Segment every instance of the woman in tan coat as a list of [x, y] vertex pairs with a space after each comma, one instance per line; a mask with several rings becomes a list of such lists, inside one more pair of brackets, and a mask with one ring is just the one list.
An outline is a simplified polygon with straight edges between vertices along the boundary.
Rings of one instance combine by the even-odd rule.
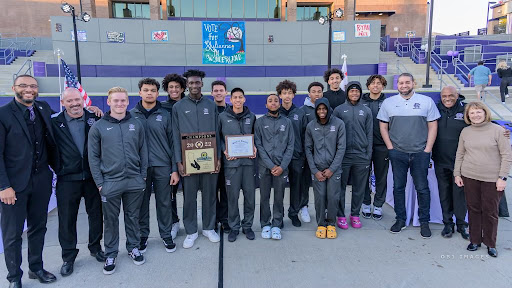
[[507, 177], [512, 163], [512, 154], [509, 140], [504, 135], [502, 127], [491, 122], [491, 112], [482, 102], [471, 102], [465, 107], [464, 120], [470, 125], [462, 130], [459, 140], [454, 170], [455, 182], [459, 187], [464, 187], [469, 216], [470, 243], [466, 249], [470, 251], [476, 251], [482, 242], [486, 245], [490, 256], [497, 257], [496, 242], [498, 223], [498, 206], [505, 189]]

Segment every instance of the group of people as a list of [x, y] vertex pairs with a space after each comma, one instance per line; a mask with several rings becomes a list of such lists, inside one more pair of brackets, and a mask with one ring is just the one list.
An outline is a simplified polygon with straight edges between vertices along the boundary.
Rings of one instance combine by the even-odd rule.
[[[398, 79], [398, 95], [387, 97], [382, 92], [388, 83], [382, 75], [373, 75], [365, 82], [369, 93], [363, 94], [363, 86], [355, 80], [342, 89], [343, 72], [335, 68], [325, 72], [324, 79], [329, 87], [325, 93], [323, 83], [311, 82], [303, 107], [297, 107], [293, 102], [297, 89], [296, 84], [288, 80], [280, 81], [275, 92], [266, 97], [267, 113], [259, 118], [245, 105], [245, 91], [238, 87], [231, 90], [230, 105], [226, 105], [227, 87], [223, 81], [215, 81], [211, 84], [213, 101], [202, 95], [204, 72], [192, 69], [182, 75], [170, 74], [163, 79], [162, 89], [168, 93], [168, 100], [161, 102], [157, 100], [161, 86], [155, 79], [146, 78], [139, 81], [140, 102], [128, 112], [129, 99], [127, 89], [116, 87], [109, 89], [107, 101], [110, 110], [104, 114], [96, 106], [85, 109], [80, 91], [71, 87], [63, 92], [60, 103], [66, 109], [57, 115], [46, 102], [37, 100], [39, 83], [30, 75], [19, 75], [14, 82], [15, 99], [0, 109], [0, 173], [1, 227], [10, 287], [21, 287], [21, 255], [23, 224], [27, 220], [29, 278], [45, 283], [57, 281], [53, 274], [43, 269], [42, 254], [46, 229], [47, 209], [52, 189], [52, 169], [57, 176], [56, 193], [63, 264], [60, 272], [62, 276], [71, 276], [78, 253], [76, 220], [80, 202], [84, 198], [89, 221], [89, 249], [91, 256], [104, 263], [103, 274], [115, 273], [119, 242], [119, 217], [121, 204], [123, 209], [128, 254], [137, 266], [145, 262], [144, 253], [148, 247], [150, 197], [154, 193], [159, 232], [166, 252], [176, 251], [174, 240], [180, 229], [176, 200], [178, 185], [183, 187], [183, 222], [186, 234], [182, 248], [192, 248], [198, 236], [197, 192], [201, 190], [202, 234], [212, 242], [220, 242], [217, 223], [233, 243], [241, 230], [250, 241], [255, 239], [253, 225], [257, 179], [260, 189], [260, 222], [262, 239], [281, 240], [283, 227], [285, 186], [290, 186], [290, 204], [288, 215], [294, 227], [311, 221], [308, 209], [310, 185], [313, 187], [317, 227], [316, 238], [337, 238], [336, 226], [342, 229], [363, 227], [360, 216], [381, 220], [386, 195], [389, 160], [393, 170], [393, 191], [396, 220], [389, 232], [398, 233], [406, 227], [405, 189], [409, 169], [418, 195], [421, 237], [430, 238], [430, 192], [427, 179], [430, 158], [434, 160], [444, 221], [443, 237], [451, 237], [455, 229], [470, 243], [467, 249], [474, 251], [484, 242], [490, 255], [496, 257], [498, 208], [512, 160], [507, 131], [490, 122], [490, 111], [480, 102], [464, 103], [454, 87], [445, 87], [441, 92], [441, 102], [436, 105], [430, 97], [415, 93], [413, 75], [404, 72]], [[181, 138], [190, 133], [215, 133], [216, 160], [213, 173], [187, 174]], [[233, 157], [227, 153], [226, 136], [254, 135], [253, 154], [248, 157]], [[352, 186], [350, 214], [345, 212], [345, 193], [350, 182]], [[369, 180], [372, 169], [375, 176], [375, 193], [372, 199]], [[244, 196], [242, 220], [238, 208], [240, 189]], [[274, 198], [271, 210], [270, 199], [272, 189]], [[469, 230], [465, 218], [469, 211]], [[105, 252], [99, 244], [103, 237]]]

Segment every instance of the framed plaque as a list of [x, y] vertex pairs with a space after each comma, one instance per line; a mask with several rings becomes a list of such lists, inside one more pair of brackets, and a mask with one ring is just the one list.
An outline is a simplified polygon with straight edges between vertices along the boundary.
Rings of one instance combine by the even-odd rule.
[[215, 171], [217, 160], [217, 156], [216, 137], [215, 132], [202, 132], [198, 133], [193, 133], [181, 134], [182, 156], [185, 174], [192, 174], [211, 173]]
[[247, 134], [245, 135], [235, 135], [225, 136], [226, 150], [229, 157], [244, 158], [248, 158], [254, 156], [254, 134]]

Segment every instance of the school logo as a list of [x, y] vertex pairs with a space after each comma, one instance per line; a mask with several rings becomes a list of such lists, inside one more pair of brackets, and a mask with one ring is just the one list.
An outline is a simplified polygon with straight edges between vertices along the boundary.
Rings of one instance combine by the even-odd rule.
[[298, 115], [296, 113], [293, 118], [295, 121], [298, 121], [299, 119]]
[[133, 124], [129, 124], [129, 131], [135, 131], [135, 125]]
[[330, 132], [335, 132], [336, 130], [334, 125], [333, 124], [330, 128]]
[[59, 127], [61, 128], [65, 128], [65, 126], [62, 122]]
[[158, 122], [162, 122], [162, 115], [157, 115], [156, 118], [157, 123]]
[[456, 114], [454, 119], [457, 120], [463, 120], [463, 113], [458, 113]]
[[91, 127], [96, 123], [96, 119], [92, 118], [90, 118], [87, 120], [87, 124]]
[[414, 109], [420, 109], [420, 103], [414, 103], [413, 108]]
[[280, 131], [285, 131], [285, 125], [281, 125], [280, 127]]
[[208, 156], [207, 152], [202, 152], [200, 157], [196, 159], [199, 161], [211, 161], [212, 159], [212, 158]]
[[208, 115], [209, 113], [208, 108], [204, 108], [204, 112], [203, 110], [204, 115]]
[[226, 179], [226, 186], [230, 186], [231, 184], [230, 180], [228, 179]]
[[364, 116], [364, 111], [363, 110], [359, 110], [359, 116]]
[[246, 126], [247, 125], [250, 125], [251, 123], [251, 121], [248, 117], [245, 121]]

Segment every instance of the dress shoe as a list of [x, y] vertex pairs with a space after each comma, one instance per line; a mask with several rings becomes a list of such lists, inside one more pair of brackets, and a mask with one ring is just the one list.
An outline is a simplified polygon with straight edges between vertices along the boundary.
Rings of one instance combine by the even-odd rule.
[[441, 233], [441, 236], [445, 238], [451, 238], [453, 234], [454, 230], [454, 225], [452, 224], [445, 224], [444, 228]]
[[105, 262], [107, 257], [105, 255], [103, 251], [101, 250], [97, 251], [99, 252], [93, 253], [92, 254], [92, 251], [90, 255], [95, 258], [98, 262]]
[[498, 255], [496, 248], [493, 248], [487, 247], [488, 252], [488, 256], [489, 255], [492, 257], [497, 257]]
[[476, 244], [470, 243], [467, 248], [468, 251], [476, 251], [480, 246], [481, 248], [481, 244]]
[[17, 281], [11, 282], [10, 281], [9, 288], [22, 288], [21, 280]]
[[460, 233], [463, 239], [468, 240], [469, 240], [470, 236], [469, 234], [469, 230], [467, 226], [465, 225], [460, 225], [462, 226], [458, 226], [457, 231], [458, 232]]
[[73, 271], [74, 265], [74, 261], [67, 261], [69, 262], [64, 262], [61, 268], [60, 273], [61, 275], [65, 277], [70, 275], [72, 274], [74, 270]]
[[35, 272], [29, 270], [28, 275], [30, 279], [38, 279], [40, 283], [41, 283], [45, 284], [54, 282], [58, 279], [53, 274], [43, 269], [40, 270]]

